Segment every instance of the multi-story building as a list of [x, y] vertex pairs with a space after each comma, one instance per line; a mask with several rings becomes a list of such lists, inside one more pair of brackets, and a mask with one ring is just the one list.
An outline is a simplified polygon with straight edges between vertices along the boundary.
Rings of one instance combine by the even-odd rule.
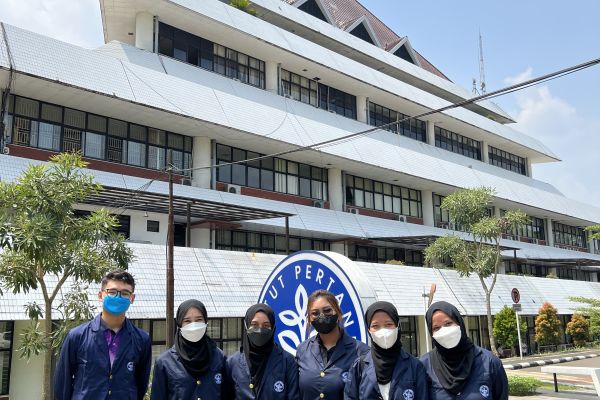
[[[487, 328], [482, 292], [477, 279], [459, 278], [454, 271], [423, 268], [422, 249], [434, 239], [458, 229], [440, 207], [443, 197], [461, 188], [488, 186], [496, 189], [491, 216], [519, 208], [531, 216], [530, 224], [504, 237], [505, 259], [493, 306], [495, 311], [510, 302], [510, 287], [520, 287], [529, 326], [528, 343], [532, 348], [533, 315], [545, 300], [553, 301], [565, 321], [572, 312], [568, 295], [600, 297], [599, 243], [589, 240], [583, 228], [600, 222], [600, 209], [568, 198], [551, 185], [532, 177], [532, 164], [560, 161], [541, 141], [511, 128], [512, 117], [488, 100], [418, 118], [414, 116], [471, 98], [470, 92], [454, 84], [411, 45], [409, 39], [396, 34], [355, 0], [255, 0], [256, 17], [217, 0], [100, 0], [105, 46], [87, 50], [2, 23], [0, 42], [0, 83], [6, 98], [0, 174], [10, 181], [31, 162], [42, 162], [58, 151], [80, 151], [106, 192], [79, 207], [82, 213], [103, 205], [114, 209], [137, 257], [131, 268], [139, 281], [138, 298], [129, 315], [151, 333], [157, 354], [164, 348], [164, 257], [167, 226], [166, 165], [175, 167], [176, 302], [194, 296], [206, 302], [211, 322], [209, 333], [228, 353], [239, 347], [244, 311], [257, 297], [264, 280], [283, 254], [303, 249], [326, 250], [345, 254], [364, 271], [379, 298], [395, 302], [401, 311], [405, 347], [416, 354], [426, 351], [422, 293], [434, 281], [439, 287], [435, 298], [452, 300], [467, 316], [468, 330], [475, 342], [486, 346]], [[0, 314], [0, 394], [15, 398], [36, 398], [35, 375], [40, 368], [39, 359], [28, 363], [18, 358], [18, 331], [25, 326], [24, 297], [6, 294]], [[370, 133], [314, 149], [311, 145], [371, 129]], [[402, 261], [406, 266], [383, 264], [390, 260]]]

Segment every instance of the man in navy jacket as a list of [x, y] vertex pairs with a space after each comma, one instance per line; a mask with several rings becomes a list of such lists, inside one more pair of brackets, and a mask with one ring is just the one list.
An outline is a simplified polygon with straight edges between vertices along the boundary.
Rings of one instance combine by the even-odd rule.
[[129, 400], [142, 400], [147, 389], [152, 359], [151, 341], [148, 333], [136, 327], [125, 317], [125, 313], [135, 297], [134, 293], [135, 285], [133, 277], [125, 271], [113, 271], [104, 276], [98, 297], [103, 306], [103, 312], [93, 320], [73, 328], [67, 335], [62, 348], [54, 379], [54, 392], [55, 400], [104, 400], [108, 399]]

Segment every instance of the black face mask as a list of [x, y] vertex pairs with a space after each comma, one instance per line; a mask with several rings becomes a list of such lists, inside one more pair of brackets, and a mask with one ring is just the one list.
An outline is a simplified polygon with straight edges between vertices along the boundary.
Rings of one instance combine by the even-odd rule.
[[251, 344], [256, 347], [262, 347], [268, 343], [271, 339], [273, 334], [273, 329], [259, 327], [253, 328], [252, 327], [247, 330], [248, 339]]
[[328, 315], [320, 314], [317, 318], [312, 321], [311, 324], [318, 333], [326, 334], [331, 332], [338, 324], [338, 315]]

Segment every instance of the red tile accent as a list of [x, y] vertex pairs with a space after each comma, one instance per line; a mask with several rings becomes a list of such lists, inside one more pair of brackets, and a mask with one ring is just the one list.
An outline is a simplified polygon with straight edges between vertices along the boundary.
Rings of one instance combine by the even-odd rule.
[[[254, 197], [267, 199], [302, 205], [308, 206], [312, 206], [314, 200], [307, 198], [298, 196], [275, 192], [265, 190], [242, 186], [241, 189], [241, 194]], [[220, 191], [226, 191], [227, 184], [222, 182], [217, 182], [216, 189]], [[329, 202], [326, 201], [324, 204], [324, 208], [329, 209], [330, 207]]]

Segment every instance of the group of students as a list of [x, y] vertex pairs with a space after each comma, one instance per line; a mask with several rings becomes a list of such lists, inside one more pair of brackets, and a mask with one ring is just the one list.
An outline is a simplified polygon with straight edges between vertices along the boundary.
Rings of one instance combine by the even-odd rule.
[[[394, 305], [383, 301], [372, 304], [365, 313], [365, 321], [371, 340], [370, 347], [346, 334], [342, 324], [342, 312], [335, 296], [328, 291], [318, 290], [310, 295], [307, 304], [308, 338], [298, 346], [295, 357], [281, 348], [275, 341], [275, 312], [267, 304], [254, 304], [247, 311], [244, 319], [245, 329], [241, 350], [227, 358], [206, 333], [208, 317], [205, 306], [197, 299], [182, 302], [176, 313], [177, 330], [173, 346], [158, 357], [154, 365], [150, 396], [151, 400], [285, 399], [289, 400], [348, 399], [374, 400], [479, 399], [508, 400], [508, 381], [500, 360], [487, 350], [473, 344], [467, 335], [463, 320], [458, 310], [448, 302], [436, 302], [427, 310], [426, 321], [434, 345], [433, 350], [418, 359], [403, 350], [400, 335], [400, 317]], [[104, 278], [98, 296], [104, 311], [94, 319], [71, 330], [65, 339], [55, 374], [54, 395], [56, 400], [70, 400], [143, 399], [148, 385], [152, 356], [150, 336], [125, 318], [125, 313], [135, 298], [135, 285], [133, 277], [125, 271], [113, 271]]]

